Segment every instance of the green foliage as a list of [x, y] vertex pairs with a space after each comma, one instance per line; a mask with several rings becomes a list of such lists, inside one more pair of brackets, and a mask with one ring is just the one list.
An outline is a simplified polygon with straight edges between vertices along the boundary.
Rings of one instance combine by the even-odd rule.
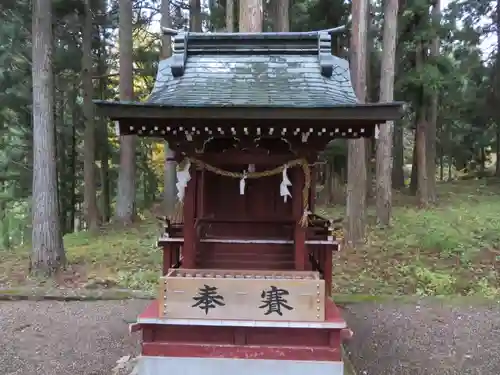
[[[405, 120], [397, 124], [412, 132], [415, 119], [414, 112], [422, 105], [427, 105], [435, 93], [439, 95], [437, 151], [443, 155], [443, 160], [453, 164], [459, 171], [472, 163], [480, 165], [478, 157], [482, 149], [496, 150], [497, 114], [494, 109], [496, 96], [496, 55], [486, 56], [479, 45], [494, 29], [488, 20], [494, 21], [493, 10], [490, 2], [481, 0], [467, 1], [452, 1], [444, 11], [440, 21], [431, 17], [431, 4], [426, 0], [412, 0], [405, 2], [405, 8], [400, 10], [398, 25], [399, 32], [396, 61], [395, 99], [407, 102], [411, 110]], [[321, 1], [295, 1], [292, 10], [293, 18], [299, 23], [293, 25], [299, 30], [324, 28], [347, 22], [349, 8], [344, 2], [335, 2], [328, 11]], [[368, 36], [369, 64], [368, 98], [372, 101], [378, 101], [382, 48], [383, 11], [381, 2], [374, 2], [371, 6], [373, 23]], [[330, 160], [336, 155], [347, 155], [342, 143], [332, 142], [324, 156]], [[417, 70], [415, 53], [418, 42], [425, 46], [424, 66]], [[441, 53], [438, 57], [429, 56], [429, 46], [435, 36], [440, 36]], [[345, 47], [347, 40], [341, 38], [340, 45]], [[413, 139], [408, 146], [413, 146]]]
[[405, 265], [400, 268], [401, 274], [405, 277], [409, 277], [415, 280], [415, 290], [417, 295], [422, 296], [441, 296], [454, 294], [455, 290], [456, 278], [452, 275], [450, 273], [438, 271], [434, 271], [424, 266], [418, 265]]
[[434, 249], [444, 256], [450, 257], [458, 255], [463, 260], [471, 258], [478, 251], [488, 244], [493, 247], [500, 242], [500, 219], [497, 214], [498, 204], [498, 197], [482, 196], [480, 205], [470, 204], [478, 199], [477, 197], [470, 197], [468, 202], [455, 201], [453, 206], [446, 207], [431, 211], [420, 211], [412, 209], [406, 210], [395, 217], [393, 226], [398, 230], [389, 234], [386, 239], [401, 249], [419, 246], [428, 249]]
[[[25, 231], [30, 229], [30, 212], [23, 202], [31, 196], [32, 144], [31, 82], [31, 2], [22, 0], [16, 3], [16, 7], [0, 7], [2, 19], [7, 21], [0, 26], [0, 225], [4, 246], [11, 246], [26, 241]], [[55, 89], [54, 102], [60, 206], [62, 214], [61, 223], [64, 232], [71, 232], [76, 224], [82, 226], [83, 173], [83, 134], [85, 126], [82, 107], [83, 97], [81, 78], [83, 2], [76, 1], [57, 1], [53, 3], [53, 31], [54, 35], [53, 64]], [[95, 81], [95, 95], [103, 99], [116, 99], [118, 95], [118, 81], [114, 73], [118, 69], [116, 4], [111, 2], [109, 12], [101, 14], [96, 9], [102, 3], [97, 1], [93, 3], [95, 32], [92, 48], [96, 70], [90, 74], [103, 77]], [[160, 1], [146, 1], [135, 4], [134, 59], [137, 71], [134, 90], [138, 99], [145, 99], [153, 87], [159, 57], [160, 35], [150, 31], [151, 18], [160, 6]], [[98, 173], [110, 181], [111, 202], [116, 192], [117, 165], [119, 161], [119, 149], [112, 131], [106, 134], [107, 123], [97, 121], [97, 155], [99, 168], [103, 167], [103, 156], [107, 159], [109, 167], [104, 176], [101, 169]], [[138, 202], [139, 210], [150, 205], [158, 195], [158, 176], [152, 164], [146, 161], [151, 152], [151, 141], [144, 141], [138, 149], [138, 176], [147, 182], [138, 184]], [[12, 212], [13, 207], [24, 207], [25, 211], [21, 214]], [[18, 228], [20, 221], [25, 226], [22, 230]], [[180, 5], [173, 4], [173, 13]], [[102, 190], [97, 195], [102, 197]]]

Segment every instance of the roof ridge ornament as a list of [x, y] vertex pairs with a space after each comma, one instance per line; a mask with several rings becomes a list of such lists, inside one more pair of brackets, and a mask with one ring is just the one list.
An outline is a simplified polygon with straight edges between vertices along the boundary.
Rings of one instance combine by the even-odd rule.
[[[333, 74], [333, 67], [335, 63], [335, 59], [332, 53], [332, 35], [338, 34], [344, 32], [346, 28], [344, 25], [338, 27], [302, 33], [280, 33], [283, 34], [293, 34], [298, 36], [303, 34], [313, 38], [315, 34], [318, 40], [317, 48], [318, 58], [322, 75], [327, 78], [331, 78]], [[184, 75], [188, 52], [188, 45], [190, 33], [185, 29], [181, 29], [177, 30], [172, 28], [162, 27], [161, 29], [163, 34], [172, 36], [174, 39], [172, 60], [171, 63], [171, 71], [174, 78], [182, 77]], [[192, 33], [194, 37], [198, 37], [198, 33]], [[254, 33], [257, 34], [267, 34], [265, 33]], [[223, 34], [218, 35], [220, 38]]]
[[187, 48], [189, 32], [182, 30], [176, 30], [164, 27], [162, 27], [162, 32], [167, 35], [173, 36], [174, 38], [173, 50], [171, 68], [172, 75], [175, 79], [184, 75], [184, 74], [187, 57]]
[[162, 32], [164, 35], [175, 36], [184, 31], [184, 29], [175, 29], [162, 26], [161, 28]]
[[335, 60], [332, 54], [331, 35], [327, 30], [323, 31], [318, 31], [318, 58], [320, 66], [321, 71], [321, 75], [327, 78], [332, 77], [333, 73], [333, 68]]
[[315, 31], [319, 34], [320, 33], [326, 33], [330, 35], [338, 34], [343, 32], [346, 30], [346, 26], [344, 25], [333, 28], [325, 29]]

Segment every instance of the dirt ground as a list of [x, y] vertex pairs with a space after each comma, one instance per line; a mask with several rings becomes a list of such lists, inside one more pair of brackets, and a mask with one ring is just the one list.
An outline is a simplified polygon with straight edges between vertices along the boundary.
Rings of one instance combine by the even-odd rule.
[[[359, 375], [489, 375], [500, 374], [500, 305], [442, 303], [435, 300], [425, 300], [417, 302], [356, 303], [345, 308], [344, 315], [355, 335], [348, 348], [352, 362]], [[31, 301], [11, 302], [0, 302], [0, 373], [6, 375], [109, 375], [117, 360], [126, 355], [136, 355], [138, 351], [138, 335], [128, 335], [127, 322], [133, 321], [149, 301], [142, 300], [122, 301], [74, 302], [35, 302]]]

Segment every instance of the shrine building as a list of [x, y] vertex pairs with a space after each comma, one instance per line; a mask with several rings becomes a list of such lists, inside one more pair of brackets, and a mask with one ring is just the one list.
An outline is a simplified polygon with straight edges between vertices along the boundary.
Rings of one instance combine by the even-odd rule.
[[341, 375], [344, 371], [341, 342], [352, 334], [332, 298], [332, 253], [341, 249], [341, 222], [315, 214], [315, 177], [318, 155], [335, 138], [371, 138], [386, 121], [400, 119], [402, 102], [360, 104], [353, 90], [347, 61], [332, 54], [331, 35], [327, 32], [287, 33], [181, 33], [175, 37], [173, 56], [160, 62], [153, 91], [146, 102], [96, 101], [99, 114], [117, 122], [119, 135], [153, 137], [168, 141], [177, 161], [177, 211], [165, 219], [165, 229], [157, 241], [164, 254], [158, 297], [140, 316], [130, 330], [142, 332], [142, 350], [139, 362], [139, 375], [181, 374], [296, 375]]

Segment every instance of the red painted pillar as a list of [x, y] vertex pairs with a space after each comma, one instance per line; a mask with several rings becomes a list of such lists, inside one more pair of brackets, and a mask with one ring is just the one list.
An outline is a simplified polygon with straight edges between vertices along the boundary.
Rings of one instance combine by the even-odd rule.
[[324, 273], [325, 285], [327, 296], [331, 296], [332, 294], [332, 272], [333, 264], [332, 247], [328, 245], [323, 245], [324, 268]]
[[195, 247], [196, 239], [196, 234], [194, 225], [195, 221], [196, 195], [196, 186], [197, 174], [194, 166], [191, 166], [190, 170], [191, 178], [187, 185], [185, 193], [183, 209], [184, 223], [183, 221], [184, 242], [182, 250], [183, 262], [183, 268], [196, 268], [196, 251]]
[[172, 261], [171, 263], [172, 255], [172, 245], [170, 244], [166, 245], [163, 245], [163, 273], [161, 274], [165, 275], [170, 267], [171, 267]]
[[293, 215], [295, 222], [294, 238], [295, 252], [295, 270], [302, 271], [306, 269], [306, 247], [305, 243], [306, 237], [306, 228], [301, 226], [300, 221], [304, 211], [303, 202], [304, 175], [302, 169], [296, 166], [293, 170], [292, 198], [293, 208]]
[[205, 207], [205, 188], [204, 184], [205, 178], [205, 170], [200, 170], [202, 171], [197, 171], [197, 193], [196, 191], [197, 197], [196, 195], [197, 202], [196, 209], [198, 218], [202, 218], [204, 217]]
[[312, 165], [310, 166], [311, 176], [311, 184], [309, 192], [309, 200], [310, 212], [314, 212], [315, 208], [316, 190], [317, 174], [317, 170], [316, 166]]

